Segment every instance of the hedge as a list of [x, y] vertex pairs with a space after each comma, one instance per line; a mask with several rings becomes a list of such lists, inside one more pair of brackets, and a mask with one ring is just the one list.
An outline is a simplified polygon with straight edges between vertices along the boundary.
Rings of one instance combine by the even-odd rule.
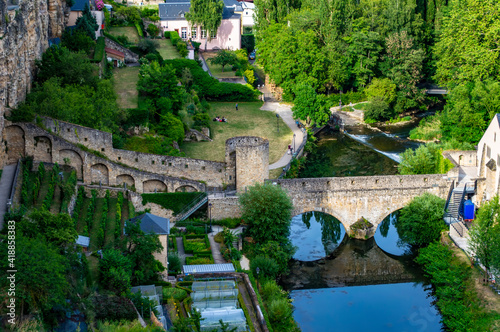
[[135, 23], [135, 26], [137, 30], [140, 37], [144, 37], [142, 29], [139, 23]]
[[97, 40], [94, 52], [94, 58], [92, 61], [92, 62], [97, 63], [101, 62], [104, 56], [105, 52], [105, 38], [103, 37], [99, 37]]
[[[206, 234], [204, 235], [183, 235], [183, 243], [185, 251], [185, 253], [190, 254], [197, 255], [201, 254], [210, 253], [210, 243], [207, 235]], [[204, 239], [205, 249], [200, 251], [193, 250], [189, 249], [186, 248], [187, 240], [188, 239]]]
[[243, 311], [247, 321], [249, 327], [251, 332], [255, 332], [255, 328], [254, 328], [252, 320], [248, 312], [248, 310], [244, 302], [241, 292], [238, 292], [238, 301], [240, 305], [240, 307]]
[[171, 31], [170, 34], [170, 39], [173, 46], [177, 46], [177, 42], [181, 40], [181, 39], [177, 31]]
[[172, 31], [166, 31], [165, 30], [164, 35], [166, 39], [170, 39], [170, 32]]
[[141, 195], [143, 199], [142, 202], [143, 206], [149, 202], [157, 204], [165, 208], [166, 209], [171, 210], [176, 214], [180, 212], [183, 208], [194, 200], [201, 193], [197, 192], [180, 192], [176, 193], [150, 193]]
[[220, 82], [216, 79], [212, 77], [201, 68], [196, 61], [187, 59], [170, 59], [163, 62], [172, 66], [176, 72], [177, 77], [182, 77], [182, 70], [186, 68], [190, 69], [193, 79], [193, 87], [201, 99], [204, 98], [207, 100], [232, 102], [255, 101], [260, 92], [246, 85]]
[[206, 256], [194, 255], [195, 256], [187, 257], [186, 258], [186, 265], [197, 265], [214, 264], [214, 260], [212, 256], [210, 254], [207, 258]]

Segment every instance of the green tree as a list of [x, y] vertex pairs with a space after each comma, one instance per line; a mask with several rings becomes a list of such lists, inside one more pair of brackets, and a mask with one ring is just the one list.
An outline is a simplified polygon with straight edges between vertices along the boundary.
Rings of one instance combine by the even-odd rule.
[[394, 113], [389, 104], [381, 97], [377, 96], [370, 99], [370, 103], [366, 106], [366, 110], [364, 113], [365, 120], [383, 121], [391, 118], [394, 114]]
[[[15, 290], [17, 314], [21, 317], [26, 313], [40, 311], [47, 314], [53, 307], [66, 305], [66, 297], [69, 286], [65, 277], [66, 275], [67, 260], [64, 256], [58, 253], [58, 249], [49, 244], [42, 238], [35, 238], [31, 239], [18, 234], [16, 235], [16, 255], [15, 266], [17, 271], [15, 275], [16, 290]], [[0, 283], [1, 289], [6, 291], [9, 287], [10, 279], [6, 279], [6, 271], [12, 269], [8, 267], [7, 250], [7, 240], [0, 243], [0, 265], [2, 273], [2, 277]]]
[[436, 79], [443, 85], [453, 85], [491, 78], [495, 80], [500, 80], [500, 49], [499, 45], [500, 17], [500, 3], [494, 0], [462, 0], [460, 1], [450, 1], [449, 9], [443, 19], [438, 42], [435, 47], [435, 54], [437, 61]]
[[326, 100], [318, 95], [312, 86], [304, 83], [297, 86], [295, 93], [294, 105], [292, 108], [293, 115], [295, 119], [300, 119], [306, 121], [308, 126], [312, 122], [320, 126], [326, 123], [329, 119], [330, 113], [328, 108], [326, 105]]
[[207, 46], [207, 42], [212, 40], [212, 35], [215, 35], [222, 21], [222, 14], [224, 7], [224, 2], [221, 0], [191, 0], [191, 4], [190, 9], [188, 13], [186, 13], [186, 18], [192, 26], [200, 26], [207, 31], [207, 37], [205, 41], [205, 51]]
[[242, 218], [248, 226], [248, 232], [254, 239], [257, 243], [264, 243], [268, 241], [276, 241], [281, 242], [287, 240], [290, 231], [291, 213], [293, 206], [291, 200], [281, 188], [268, 183], [264, 184], [257, 183], [253, 186], [247, 187], [247, 191], [240, 195], [240, 202], [242, 210]]
[[114, 291], [117, 295], [127, 291], [131, 286], [132, 264], [129, 258], [123, 255], [119, 250], [113, 249], [108, 249], [103, 252], [103, 257], [99, 262], [99, 283], [105, 288]]
[[71, 52], [65, 47], [52, 46], [43, 53], [41, 60], [36, 60], [35, 62], [38, 69], [37, 76], [37, 82], [42, 83], [53, 77], [57, 77], [61, 79], [61, 85], [88, 85], [95, 86], [97, 79], [94, 73], [94, 67], [90, 62], [88, 56], [84, 53], [75, 53]]
[[234, 52], [227, 50], [219, 50], [216, 55], [215, 57], [209, 59], [210, 63], [217, 65], [221, 65], [222, 67], [222, 71], [224, 71], [224, 67], [227, 65], [235, 65], [238, 61], [236, 54]]
[[438, 240], [442, 231], [446, 228], [443, 220], [445, 200], [429, 193], [424, 193], [423, 195], [416, 197], [406, 206], [401, 211], [395, 225], [401, 240], [405, 243], [418, 247], [423, 247], [434, 241]]
[[364, 91], [368, 99], [371, 100], [378, 97], [383, 99], [384, 103], [391, 104], [396, 98], [396, 85], [390, 79], [386, 78], [378, 79], [379, 78], [374, 78]]
[[160, 117], [160, 122], [157, 128], [158, 133], [162, 135], [166, 136], [179, 143], [182, 142], [185, 136], [184, 132], [184, 128], [183, 124], [181, 120], [170, 113], [166, 113]]
[[159, 45], [158, 41], [150, 39], [141, 39], [137, 45], [137, 46], [144, 54], [155, 53], [159, 46]]
[[62, 35], [62, 39], [61, 46], [65, 47], [73, 52], [78, 52], [82, 51], [86, 53], [84, 54], [90, 55], [92, 50], [96, 45], [93, 39], [88, 36], [84, 31], [80, 30], [76, 30], [66, 29]]
[[148, 25], [147, 32], [151, 37], [157, 37], [159, 34], [160, 30], [156, 25], [151, 23], [151, 24]]
[[88, 3], [85, 3], [84, 9], [81, 16], [76, 20], [76, 30], [79, 30], [86, 34], [87, 36], [93, 40], [97, 39], [96, 38], [95, 32], [97, 31], [99, 27], [95, 18], [92, 14], [88, 5]]
[[118, 6], [116, 10], [116, 15], [120, 18], [124, 19], [130, 23], [135, 24], [137, 24], [141, 22], [141, 20], [140, 11], [138, 7], [134, 6]]
[[125, 253], [132, 264], [132, 276], [131, 278], [132, 284], [143, 284], [159, 280], [160, 274], [164, 269], [162, 263], [155, 259], [153, 253], [160, 253], [163, 248], [157, 235], [153, 233], [145, 234], [140, 228], [140, 222], [136, 223], [130, 223], [126, 225], [125, 230], [127, 244]]
[[472, 146], [470, 145], [460, 143], [455, 140], [452, 140], [448, 142], [439, 144], [432, 142], [419, 146], [416, 150], [408, 149], [400, 155], [401, 160], [398, 166], [399, 173], [404, 175], [415, 174], [444, 174], [455, 166], [447, 159], [442, 156], [442, 152], [445, 150], [452, 150], [472, 148]]
[[46, 241], [57, 246], [64, 246], [73, 244], [78, 236], [73, 219], [67, 214], [59, 214], [55, 215], [45, 210], [34, 210], [19, 223], [18, 229], [22, 231], [23, 235], [32, 238], [36, 238], [42, 235], [46, 240]]
[[486, 272], [493, 267], [500, 271], [500, 208], [499, 197], [495, 196], [493, 199], [482, 205], [477, 214], [474, 224], [469, 233], [470, 237], [469, 245], [471, 251], [480, 262], [486, 267]]

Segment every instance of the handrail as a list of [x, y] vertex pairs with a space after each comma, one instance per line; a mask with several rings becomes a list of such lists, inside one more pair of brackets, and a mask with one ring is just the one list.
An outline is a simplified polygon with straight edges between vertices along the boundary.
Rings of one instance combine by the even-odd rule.
[[465, 195], [467, 191], [467, 182], [464, 187], [464, 188], [461, 199], [460, 204], [458, 210], [458, 215], [459, 217], [463, 217], [463, 210], [462, 212], [464, 201]]
[[286, 172], [290, 169], [291, 163], [293, 160], [293, 159], [298, 157], [305, 146], [307, 142], [307, 131], [303, 130], [304, 136], [303, 134], [303, 139], [297, 150], [295, 151], [294, 152], [290, 161], [283, 169], [282, 173], [279, 175], [278, 179], [282, 179], [286, 174]]
[[174, 215], [178, 216], [182, 216], [185, 214], [200, 202], [206, 198], [207, 197], [207, 193], [206, 192], [202, 192], [194, 198], [191, 202], [180, 211]]
[[16, 170], [13, 180], [11, 189], [10, 196], [8, 202], [7, 212], [10, 212], [14, 198], [16, 189], [17, 180], [20, 170], [21, 163], [21, 159], [19, 159], [17, 163]]
[[453, 192], [454, 186], [455, 181], [451, 181], [453, 182], [451, 183], [447, 199], [444, 210], [445, 214], [448, 212], [448, 209], [451, 198]]

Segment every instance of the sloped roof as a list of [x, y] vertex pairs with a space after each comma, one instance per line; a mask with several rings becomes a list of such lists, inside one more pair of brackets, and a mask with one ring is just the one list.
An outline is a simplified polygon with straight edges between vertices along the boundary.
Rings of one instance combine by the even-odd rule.
[[499, 125], [500, 127], [500, 113], [498, 113], [495, 115], [495, 119], [496, 118]]
[[105, 51], [108, 55], [112, 55], [117, 56], [124, 59], [125, 55], [123, 52], [106, 47], [105, 50]]
[[160, 20], [185, 20], [185, 13], [189, 12], [190, 6], [190, 1], [178, 1], [174, 2], [173, 1], [165, 3], [159, 3], [159, 14]]
[[145, 213], [129, 220], [130, 223], [133, 224], [139, 221], [141, 222], [140, 225], [141, 230], [145, 233], [154, 233], [160, 235], [168, 235], [170, 231], [170, 220], [167, 218], [160, 217], [149, 213]]
[[78, 235], [78, 237], [76, 241], [76, 244], [81, 246], [84, 247], [89, 247], [90, 239], [89, 237], [85, 236]]
[[226, 273], [235, 272], [235, 269], [232, 263], [227, 263], [223, 264], [217, 264], [195, 265], [183, 265], [183, 270], [184, 274], [192, 274], [215, 273]]

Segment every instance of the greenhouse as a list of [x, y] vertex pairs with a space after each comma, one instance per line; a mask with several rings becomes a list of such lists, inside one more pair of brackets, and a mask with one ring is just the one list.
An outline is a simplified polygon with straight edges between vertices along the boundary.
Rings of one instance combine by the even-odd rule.
[[212, 331], [220, 327], [220, 320], [222, 320], [225, 324], [229, 324], [229, 330], [236, 328], [236, 331], [248, 331], [247, 327], [246, 320], [244, 313], [242, 309], [207, 309], [201, 311], [202, 318], [201, 323], [201, 331]]
[[192, 287], [193, 293], [191, 293], [192, 303], [192, 307], [200, 311], [202, 316], [201, 327], [201, 331], [210, 331], [220, 327], [219, 321], [221, 320], [232, 328], [236, 328], [236, 331], [247, 331], [247, 323], [243, 310], [238, 308], [238, 297], [239, 293], [234, 280], [217, 280], [213, 281], [193, 282]]

